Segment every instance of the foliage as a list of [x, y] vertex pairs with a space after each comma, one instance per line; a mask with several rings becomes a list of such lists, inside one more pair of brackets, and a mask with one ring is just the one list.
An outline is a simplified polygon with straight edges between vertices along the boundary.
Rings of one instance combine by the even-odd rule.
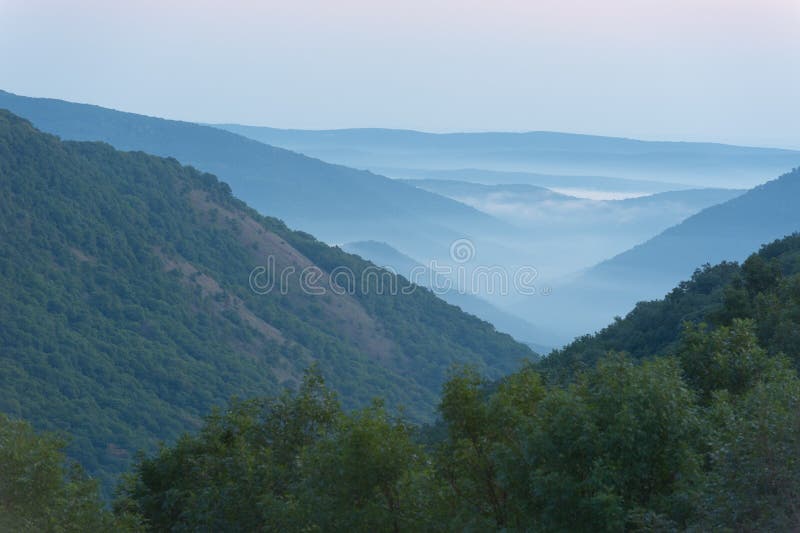
[[312, 522], [324, 531], [385, 531], [430, 530], [432, 524], [425, 522], [429, 495], [417, 491], [420, 485], [424, 486], [428, 478], [421, 449], [411, 441], [411, 427], [401, 420], [394, 420], [379, 403], [369, 408], [341, 417], [333, 431], [321, 438], [306, 450], [302, 457], [302, 461], [305, 477], [301, 493]]
[[800, 527], [800, 455], [800, 382], [795, 372], [785, 367], [772, 370], [739, 398], [726, 392], [716, 393], [709, 415], [716, 423], [712, 425], [710, 444], [710, 470], [705, 483], [704, 497], [701, 501], [702, 517], [699, 530], [724, 529], [740, 531], [792, 531]]
[[67, 461], [63, 452], [64, 442], [54, 436], [36, 434], [28, 423], [11, 419], [0, 413], [0, 530], [20, 532], [93, 532], [136, 531], [140, 529], [138, 522], [132, 515], [121, 513], [116, 517], [104, 508], [99, 495], [97, 482], [85, 476], [79, 465]]
[[286, 393], [276, 399], [236, 403], [224, 414], [213, 414], [197, 436], [183, 436], [173, 448], [164, 447], [152, 458], [143, 458], [122, 486], [123, 497], [117, 501], [117, 509], [144, 515], [152, 528], [158, 530], [184, 531], [327, 530], [393, 531], [415, 529], [426, 503], [414, 497], [414, 487], [425, 481], [421, 450], [410, 439], [410, 426], [400, 420], [395, 420], [378, 404], [350, 414], [343, 413], [331, 392], [324, 388], [319, 373], [310, 371], [296, 395]]
[[[296, 293], [258, 298], [240, 286], [255, 248], [241, 237], [245, 227], [268, 233], [326, 272], [342, 264], [360, 273], [370, 265], [249, 210], [212, 176], [143, 154], [122, 154], [100, 144], [60, 143], [10, 114], [0, 112], [0, 226], [0, 313], [0, 410], [30, 418], [35, 426], [71, 429], [75, 438], [69, 452], [106, 476], [125, 467], [127, 449], [144, 448], [120, 486], [112, 515], [97, 496], [98, 483], [65, 463], [62, 441], [35, 433], [28, 424], [0, 415], [0, 529], [27, 531], [94, 531], [147, 529], [157, 531], [618, 531], [795, 530], [800, 528], [800, 394], [798, 328], [800, 321], [800, 234], [769, 244], [742, 264], [707, 266], [661, 301], [642, 304], [607, 330], [497, 380], [500, 368], [510, 370], [519, 354], [516, 343], [421, 291], [396, 299], [366, 290], [335, 302], [361, 311], [345, 316], [326, 311], [321, 302]], [[407, 398], [417, 419], [441, 384], [440, 420], [422, 432], [401, 414], [370, 398], [382, 390], [392, 404]], [[349, 328], [357, 315], [393, 347], [381, 351], [365, 350]], [[280, 340], [251, 325], [256, 319], [277, 328]], [[234, 394], [240, 395], [223, 410], [218, 405]], [[173, 440], [152, 451], [157, 437]], [[198, 209], [197, 194], [213, 210]], [[183, 262], [196, 269], [165, 268]]]
[[674, 354], [679, 346], [679, 340], [685, 323], [729, 326], [737, 319], [754, 319], [760, 344], [771, 354], [783, 353], [795, 357], [795, 363], [800, 369], [800, 334], [796, 325], [800, 320], [800, 234], [794, 234], [763, 246], [759, 252], [750, 256], [743, 264], [724, 262], [715, 266], [705, 265], [696, 271], [691, 279], [682, 283], [661, 300], [639, 303], [625, 318], [621, 318], [595, 335], [587, 335], [542, 360], [541, 368], [551, 380], [567, 382], [582, 370], [592, 367], [599, 358], [610, 351], [625, 352], [638, 359], [655, 355]]
[[[785, 358], [770, 356], [758, 346], [752, 321], [736, 321], [732, 327], [713, 330], [687, 328], [679, 358], [661, 357], [641, 363], [619, 354], [609, 354], [567, 386], [545, 384], [540, 373], [531, 365], [496, 383], [486, 381], [473, 368], [458, 369], [444, 387], [440, 406], [442, 430], [421, 444], [412, 439], [416, 434], [406, 422], [388, 415], [380, 404], [349, 414], [326, 402], [307, 402], [307, 392], [264, 403], [273, 407], [244, 415], [236, 408], [220, 419], [216, 414], [197, 437], [184, 437], [178, 445], [140, 463], [125, 489], [124, 509], [140, 513], [160, 530], [192, 530], [208, 524], [227, 530], [277, 529], [289, 531], [416, 531], [420, 530], [639, 531], [791, 529], [797, 526], [796, 495], [800, 489], [796, 456], [800, 442], [800, 380]], [[308, 430], [302, 438], [255, 438], [293, 424], [274, 424], [287, 412], [295, 413], [292, 420]], [[328, 398], [321, 381], [314, 380], [315, 398]], [[194, 468], [174, 468], [174, 454]], [[254, 478], [250, 472], [255, 465], [267, 474]], [[702, 356], [701, 364], [692, 364], [691, 355]], [[228, 438], [229, 445], [214, 444]]]
[[421, 289], [405, 295], [356, 286], [353, 295], [319, 297], [305, 293], [295, 277], [285, 293], [255, 294], [248, 285], [249, 272], [274, 253], [284, 265], [313, 264], [328, 273], [335, 267], [347, 267], [357, 275], [372, 265], [303, 233], [292, 231], [277, 219], [263, 217], [232, 196], [230, 188], [211, 175], [139, 152], [121, 153], [102, 143], [61, 142], [6, 111], [0, 111], [0, 314], [0, 411], [29, 421], [38, 429], [70, 432], [68, 453], [101, 479], [107, 497], [117, 475], [130, 465], [136, 450], [154, 451], [159, 441], [174, 442], [183, 431], [197, 431], [205, 415], [235, 395], [246, 399], [279, 393], [298, 386], [305, 368], [316, 362], [347, 408], [365, 407], [380, 394], [391, 411], [403, 405], [416, 421], [434, 417], [437, 393], [452, 363], [473, 363], [493, 378], [515, 369], [521, 359], [534, 355], [527, 347]]

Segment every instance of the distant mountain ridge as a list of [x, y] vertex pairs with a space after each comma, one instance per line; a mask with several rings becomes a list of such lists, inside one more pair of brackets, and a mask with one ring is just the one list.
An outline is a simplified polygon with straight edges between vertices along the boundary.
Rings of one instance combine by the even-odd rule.
[[674, 353], [679, 346], [682, 328], [685, 322], [696, 324], [704, 323], [712, 327], [729, 325], [734, 318], [748, 318], [756, 321], [759, 340], [773, 353], [781, 353], [790, 357], [797, 357], [800, 292], [796, 289], [800, 286], [800, 233], [795, 233], [778, 240], [762, 245], [758, 252], [752, 254], [742, 263], [729, 261], [698, 267], [689, 279], [682, 281], [662, 298], [638, 303], [624, 318], [616, 321], [594, 335], [585, 335], [542, 360], [541, 368], [557, 379], [572, 380], [578, 372], [591, 367], [609, 352], [623, 352], [638, 359]]
[[696, 186], [754, 186], [766, 176], [779, 174], [800, 164], [800, 152], [783, 149], [745, 147], [711, 143], [644, 141], [633, 139], [553, 132], [534, 131], [530, 132], [443, 133], [439, 134], [405, 130], [368, 129], [320, 130], [289, 130], [226, 124], [219, 127], [274, 145], [286, 147], [333, 161], [361, 168], [400, 167], [438, 170], [470, 167], [496, 170], [567, 174], [587, 174], [675, 182]]
[[707, 208], [646, 242], [626, 252], [601, 263], [594, 268], [592, 275], [603, 276], [619, 275], [640, 277], [650, 280], [660, 277], [675, 278], [686, 277], [697, 264], [714, 263], [724, 260], [741, 260], [760, 245], [800, 229], [800, 210], [796, 201], [800, 196], [800, 167], [726, 202]]
[[682, 189], [620, 199], [594, 200], [576, 197], [541, 186], [515, 183], [501, 184], [488, 184], [442, 179], [401, 179], [404, 183], [445, 196], [455, 199], [472, 195], [519, 195], [525, 199], [533, 202], [546, 201], [580, 201], [586, 204], [593, 202], [602, 205], [656, 206], [663, 202], [682, 202], [695, 207], [704, 208], [730, 199], [744, 193], [745, 189], [706, 188], [700, 189]]
[[618, 195], [641, 194], [650, 194], [691, 188], [691, 185], [658, 181], [590, 175], [545, 174], [541, 173], [514, 171], [503, 171], [473, 168], [460, 168], [443, 170], [435, 169], [386, 168], [379, 170], [388, 176], [408, 180], [444, 180], [465, 181], [473, 183], [489, 185], [520, 184], [546, 188], [566, 194], [580, 196], [569, 191], [583, 192], [588, 190], [607, 191]]
[[[456, 200], [525, 230], [524, 237], [516, 248], [542, 251], [534, 260], [551, 283], [559, 285], [559, 277], [594, 265], [645, 241], [707, 207], [718, 204], [740, 195], [746, 191], [729, 189], [687, 189], [618, 200], [596, 200], [565, 195], [542, 187], [526, 184], [484, 184], [451, 180], [415, 179], [407, 183]], [[560, 265], [556, 262], [562, 258], [564, 262]]]
[[[718, 263], [724, 261], [741, 261], [752, 251], [762, 245], [800, 230], [800, 212], [797, 201], [800, 196], [800, 167], [726, 202], [707, 208], [641, 244], [585, 271], [568, 284], [553, 290], [554, 298], [545, 306], [533, 301], [520, 303], [514, 310], [519, 314], [544, 327], [550, 327], [553, 321], [561, 321], [568, 316], [574, 318], [574, 326], [569, 333], [575, 335], [583, 331], [594, 331], [610, 323], [614, 315], [625, 315], [636, 302], [660, 297], [681, 280], [688, 279], [698, 265]], [[576, 303], [587, 300], [602, 303], [583, 316], [575, 312]]]

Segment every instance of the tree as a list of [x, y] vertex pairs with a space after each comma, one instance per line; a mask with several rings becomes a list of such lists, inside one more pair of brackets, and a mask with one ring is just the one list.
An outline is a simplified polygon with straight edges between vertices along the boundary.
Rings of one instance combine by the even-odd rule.
[[334, 430], [307, 448], [302, 459], [305, 480], [301, 495], [316, 524], [324, 531], [407, 531], [430, 530], [435, 527], [429, 520], [429, 494], [419, 492], [430, 480], [430, 469], [421, 448], [411, 441], [412, 427], [401, 419], [390, 416], [379, 402], [370, 407], [341, 417]]
[[698, 529], [708, 530], [763, 531], [796, 531], [800, 526], [800, 379], [784, 360], [765, 375], [739, 398], [723, 390], [714, 395], [709, 417], [712, 421], [710, 467], [701, 502], [703, 514]]
[[569, 387], [552, 389], [539, 401], [534, 414], [524, 423], [505, 430], [519, 434], [521, 454], [511, 455], [502, 465], [502, 478], [512, 478], [510, 500], [523, 503], [527, 523], [541, 531], [617, 531], [646, 523], [670, 524], [675, 527], [685, 524], [691, 514], [692, 484], [699, 476], [699, 461], [694, 445], [698, 437], [699, 422], [692, 393], [681, 380], [680, 369], [675, 359], [659, 359], [638, 365], [619, 355], [610, 355], [600, 361], [596, 369], [588, 371]]
[[489, 393], [485, 389], [486, 383], [473, 368], [461, 368], [445, 383], [439, 409], [447, 429], [447, 436], [436, 452], [438, 474], [448, 486], [453, 528], [483, 529], [509, 527], [508, 491], [498, 478], [496, 453], [504, 440], [509, 434], [494, 404], [489, 399]]
[[755, 331], [755, 324], [752, 320], [734, 319], [731, 326], [709, 331], [705, 325], [685, 324], [681, 345], [678, 352], [687, 382], [698, 392], [702, 401], [708, 402], [713, 392], [719, 390], [727, 390], [733, 394], [740, 394], [750, 387], [769, 366], [770, 360], [765, 350], [759, 346]]
[[142, 515], [156, 530], [212, 530], [237, 531], [302, 529], [306, 521], [295, 496], [302, 472], [300, 458], [304, 449], [332, 429], [340, 414], [340, 408], [334, 394], [325, 388], [323, 380], [316, 368], [307, 371], [299, 391], [294, 394], [287, 392], [276, 398], [234, 402], [225, 413], [212, 413], [197, 436], [184, 435], [173, 447], [163, 447], [154, 457], [142, 457], [122, 486], [117, 508], [132, 510]]
[[86, 477], [78, 465], [66, 463], [64, 452], [65, 442], [50, 435], [39, 435], [24, 421], [13, 420], [0, 413], [0, 530], [20, 532], [81, 532], [92, 531], [101, 532], [136, 531], [140, 529], [135, 517], [125, 513], [116, 517], [105, 509], [99, 495], [97, 482]]

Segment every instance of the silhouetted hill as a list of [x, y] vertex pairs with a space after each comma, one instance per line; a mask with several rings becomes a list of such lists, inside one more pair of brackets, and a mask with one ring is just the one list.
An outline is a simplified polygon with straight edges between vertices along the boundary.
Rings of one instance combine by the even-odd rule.
[[[535, 209], [541, 206], [546, 209], [556, 205], [581, 205], [585, 207], [584, 211], [602, 212], [617, 209], [641, 209], [644, 216], [651, 216], [653, 211], [663, 211], [678, 207], [681, 212], [690, 211], [695, 212], [743, 194], [747, 190], [739, 189], [725, 189], [715, 188], [674, 190], [621, 199], [605, 199], [601, 200], [582, 198], [560, 193], [544, 187], [527, 184], [484, 184], [454, 180], [436, 179], [404, 179], [403, 182], [434, 193], [451, 198], [481, 210], [483, 204], [516, 204], [529, 209]], [[525, 217], [510, 210], [509, 216], [517, 219]]]
[[740, 260], [764, 243], [800, 229], [800, 210], [797, 205], [797, 200], [800, 196], [800, 169], [796, 169], [726, 202], [705, 209], [676, 226], [668, 229], [650, 240], [596, 266], [586, 275], [603, 279], [623, 278], [640, 280], [648, 283], [661, 281], [673, 284], [679, 279], [687, 277], [696, 265], [707, 263], [715, 263], [725, 260]]
[[538, 257], [531, 258], [550, 278], [548, 283], [557, 283], [556, 277], [592, 266], [647, 240], [705, 208], [741, 195], [745, 191], [732, 189], [687, 189], [618, 200], [596, 200], [565, 195], [545, 188], [527, 184], [484, 184], [451, 180], [435, 180], [422, 179], [405, 181], [426, 190], [451, 198], [525, 230], [523, 239], [519, 239], [520, 258], [525, 249], [539, 251]]

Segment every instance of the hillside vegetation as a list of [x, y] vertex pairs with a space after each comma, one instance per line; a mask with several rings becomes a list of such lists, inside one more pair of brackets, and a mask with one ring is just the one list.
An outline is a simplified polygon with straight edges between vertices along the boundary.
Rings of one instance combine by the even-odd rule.
[[553, 379], [553, 363], [527, 367], [497, 382], [489, 382], [472, 369], [457, 370], [444, 386], [439, 406], [440, 422], [422, 430], [387, 412], [380, 402], [356, 412], [345, 412], [314, 370], [307, 374], [299, 394], [236, 403], [207, 419], [203, 430], [139, 462], [123, 486], [117, 509], [121, 516], [142, 516], [154, 530], [191, 530], [208, 526], [215, 530], [348, 531], [790, 531], [800, 527], [796, 496], [800, 486], [800, 381], [796, 370], [800, 361], [800, 272], [800, 237], [794, 236], [765, 247], [742, 267], [728, 264], [704, 269], [674, 292], [671, 303], [652, 307], [651, 319], [670, 318], [677, 306], [685, 316], [713, 318], [716, 327], [688, 323], [665, 339], [649, 333], [653, 326], [627, 319], [616, 326], [621, 339], [635, 339], [641, 354], [655, 355], [663, 344], [673, 345], [670, 356], [634, 357], [608, 351], [563, 382]]
[[[431, 419], [447, 369], [454, 363], [473, 363], [497, 378], [534, 353], [486, 323], [443, 302], [424, 289], [401, 291], [408, 283], [393, 277], [361, 276], [371, 264], [288, 228], [276, 219], [263, 217], [232, 196], [229, 187], [212, 176], [179, 164], [176, 160], [116, 151], [106, 144], [65, 142], [35, 130], [28, 122], [5, 111], [0, 114], [0, 304], [0, 411], [29, 420], [36, 428], [63, 432], [71, 438], [69, 453], [109, 485], [110, 476], [124, 468], [138, 449], [151, 450], [159, 440], [173, 441], [182, 431], [197, 428], [210, 409], [234, 397], [249, 398], [295, 387], [307, 367], [314, 362], [348, 407], [363, 406], [380, 394], [394, 409], [403, 406], [414, 420]], [[318, 296], [305, 289], [299, 273], [306, 267], [319, 273], [318, 286], [330, 287], [328, 275], [336, 267], [347, 267], [359, 281], [342, 294], [329, 290]], [[268, 294], [257, 294], [248, 284], [252, 269], [269, 264], [272, 257], [275, 272], [294, 267], [295, 275]]]
[[[118, 151], [102, 143], [63, 142], [0, 110], [0, 317], [0, 499], [0, 529], [27, 531], [790, 531], [800, 529], [800, 328], [800, 235], [793, 234], [763, 246], [743, 262], [703, 266], [661, 300], [641, 303], [627, 317], [536, 362], [529, 349], [422, 289], [388, 294], [375, 290], [379, 279], [350, 293], [311, 294], [343, 265], [361, 278], [371, 264], [252, 211], [215, 178], [169, 159]], [[263, 264], [272, 256], [277, 269], [315, 267], [321, 276], [309, 285], [291, 277], [283, 291], [256, 293], [248, 283], [252, 269]], [[113, 477], [124, 470], [110, 507], [104, 506], [97, 476], [109, 502]], [[408, 282], [389, 276], [401, 288]]]
[[541, 360], [542, 367], [563, 377], [574, 376], [578, 371], [592, 367], [601, 356], [609, 351], [624, 352], [637, 359], [660, 354], [673, 354], [678, 345], [680, 334], [685, 323], [724, 326], [730, 325], [734, 319], [752, 319], [760, 342], [770, 353], [800, 356], [800, 234], [795, 234], [763, 246], [742, 263], [725, 262], [712, 266], [707, 264], [696, 270], [691, 279], [681, 283], [662, 299], [641, 302], [624, 318], [620, 318], [597, 334], [584, 336], [562, 349]]
[[[795, 495], [800, 491], [800, 380], [796, 371], [800, 357], [800, 340], [796, 333], [800, 317], [800, 237], [793, 236], [766, 246], [741, 267], [729, 264], [705, 268], [675, 292], [694, 296], [672, 306], [662, 303], [655, 312], [667, 318], [676, 306], [693, 317], [709, 317], [717, 326], [686, 323], [671, 342], [670, 356], [632, 357], [609, 351], [561, 381], [551, 367], [531, 365], [492, 383], [470, 368], [455, 369], [442, 390], [437, 424], [420, 428], [390, 411], [379, 401], [357, 410], [346, 410], [315, 367], [306, 372], [298, 391], [232, 403], [207, 417], [200, 431], [182, 436], [176, 443], [140, 458], [119, 488], [112, 515], [101, 509], [90, 482], [81, 481], [80, 472], [59, 476], [58, 442], [34, 435], [27, 425], [0, 417], [0, 469], [16, 474], [0, 483], [3, 494], [36, 492], [46, 513], [34, 513], [25, 499], [3, 497], [3, 519], [8, 524], [76, 524], [96, 530], [149, 531], [454, 531], [791, 531], [800, 527]], [[648, 330], [635, 331], [630, 320], [628, 333], [648, 337]], [[717, 292], [721, 288], [722, 302], [706, 298]], [[654, 348], [665, 341], [653, 338]]]

